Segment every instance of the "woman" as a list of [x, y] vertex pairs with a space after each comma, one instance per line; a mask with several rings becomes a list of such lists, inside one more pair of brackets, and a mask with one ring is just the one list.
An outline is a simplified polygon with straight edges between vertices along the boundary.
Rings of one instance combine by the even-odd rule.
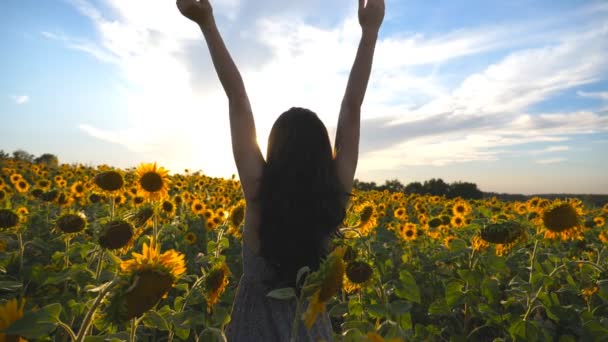
[[[297, 270], [305, 265], [315, 270], [328, 252], [328, 243], [343, 219], [357, 164], [360, 126], [360, 111], [369, 79], [378, 32], [384, 17], [384, 0], [359, 0], [358, 17], [363, 32], [340, 109], [334, 151], [331, 147], [327, 130], [314, 112], [303, 108], [292, 108], [281, 115], [274, 124], [269, 137], [267, 155], [265, 161], [256, 142], [256, 132], [251, 106], [240, 74], [224, 44], [214, 20], [211, 6], [208, 0], [177, 0], [177, 6], [182, 14], [200, 26], [208, 47], [215, 68], [229, 101], [229, 114], [233, 153], [247, 205], [243, 235], [243, 275], [239, 282], [230, 323], [226, 331], [229, 341], [289, 341], [295, 310], [295, 302], [277, 300], [266, 296], [271, 289], [294, 286]], [[328, 315], [316, 320], [310, 332], [301, 323], [297, 341], [333, 340], [333, 333]]]

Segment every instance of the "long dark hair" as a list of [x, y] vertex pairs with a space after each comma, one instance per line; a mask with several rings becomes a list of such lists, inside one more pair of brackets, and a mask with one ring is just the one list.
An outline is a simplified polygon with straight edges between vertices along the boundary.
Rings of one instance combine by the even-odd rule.
[[338, 180], [335, 162], [327, 130], [316, 114], [308, 109], [294, 107], [282, 114], [273, 125], [268, 142], [266, 162], [261, 181], [259, 197], [261, 206], [260, 239], [260, 253], [277, 271], [276, 283], [271, 286], [294, 286], [297, 272], [302, 266], [308, 266], [313, 270], [317, 269], [321, 261], [328, 253], [325, 243], [330, 236], [337, 233], [339, 225], [344, 218], [347, 193]]

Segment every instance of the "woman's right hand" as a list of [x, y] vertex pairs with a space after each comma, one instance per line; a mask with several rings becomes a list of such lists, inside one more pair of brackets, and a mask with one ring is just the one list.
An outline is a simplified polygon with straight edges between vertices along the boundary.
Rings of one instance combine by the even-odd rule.
[[209, 0], [177, 0], [176, 4], [179, 10], [184, 16], [200, 25], [205, 25], [209, 23], [213, 20], [213, 13], [211, 5]]
[[361, 27], [365, 30], [369, 30], [378, 31], [383, 21], [385, 13], [385, 4], [384, 0], [359, 0], [359, 5], [358, 14], [359, 20]]

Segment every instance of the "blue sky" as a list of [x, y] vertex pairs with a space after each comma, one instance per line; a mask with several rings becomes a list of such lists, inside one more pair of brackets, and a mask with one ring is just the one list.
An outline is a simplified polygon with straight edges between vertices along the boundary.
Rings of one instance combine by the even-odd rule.
[[[477, 183], [482, 190], [515, 193], [608, 193], [608, 18], [608, 4], [604, 1], [386, 1], [387, 13], [377, 47], [373, 73], [364, 104], [358, 179], [376, 182], [396, 178], [405, 183], [439, 177], [449, 182], [463, 180]], [[2, 122], [0, 149], [10, 152], [20, 148], [37, 155], [48, 152], [58, 155], [62, 162], [129, 166], [155, 161], [176, 173], [186, 168], [202, 170], [210, 175], [229, 177], [235, 170], [230, 147], [226, 100], [213, 70], [202, 37], [196, 26], [181, 17], [170, 0], [4, 0], [0, 6], [0, 41], [3, 46], [0, 85], [0, 115]], [[220, 31], [242, 72], [253, 106], [261, 149], [276, 116], [293, 105], [307, 107], [317, 112], [333, 135], [338, 110], [360, 33], [356, 17], [356, 1], [212, 0]]]

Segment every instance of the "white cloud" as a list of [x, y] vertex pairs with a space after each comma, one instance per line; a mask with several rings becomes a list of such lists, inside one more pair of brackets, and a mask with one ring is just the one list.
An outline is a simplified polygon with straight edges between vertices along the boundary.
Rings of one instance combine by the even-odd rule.
[[564, 158], [551, 158], [547, 159], [544, 159], [536, 161], [537, 164], [553, 164], [565, 162], [567, 160]]
[[30, 99], [28, 95], [13, 95], [11, 97], [16, 104], [20, 105], [28, 103]]
[[561, 152], [568, 151], [570, 148], [567, 146], [560, 145], [562, 146], [550, 146], [543, 149], [537, 150], [532, 150], [528, 152], [533, 155], [537, 155], [549, 153]]
[[[373, 73], [362, 115], [367, 120], [380, 118], [391, 124], [377, 129], [375, 136], [387, 135], [391, 142], [361, 154], [360, 170], [397, 169], [406, 165], [446, 165], [463, 162], [496, 160], [509, 152], [509, 147], [538, 142], [565, 142], [571, 135], [605, 132], [608, 125], [606, 113], [582, 112], [528, 114], [529, 107], [546, 100], [565, 90], [596, 81], [608, 74], [608, 29], [606, 24], [565, 28], [568, 16], [539, 22], [463, 29], [441, 34], [384, 35], [378, 44]], [[69, 1], [95, 23], [99, 36], [98, 43], [47, 32], [43, 34], [119, 67], [125, 80], [124, 96], [129, 99], [122, 130], [104, 130], [84, 124], [80, 127], [91, 136], [127, 146], [134, 151], [153, 156], [161, 154], [178, 169], [200, 162], [205, 172], [216, 174], [234, 172], [230, 148], [226, 101], [209, 59], [201, 33], [196, 26], [180, 16], [173, 1], [105, 0], [112, 13], [103, 13], [84, 0]], [[225, 40], [242, 72], [256, 116], [259, 140], [262, 147], [275, 117], [290, 106], [306, 106], [316, 111], [330, 128], [334, 124], [358, 42], [359, 29], [354, 7], [343, 1], [334, 3], [349, 9], [336, 25], [323, 28], [292, 16], [276, 16], [288, 7], [314, 11], [322, 2], [218, 0], [214, 4]], [[470, 75], [460, 75], [462, 82], [454, 86], [438, 67], [457, 58], [469, 58], [483, 53], [510, 50], [491, 65]], [[425, 134], [404, 135], [403, 131], [417, 124]], [[568, 146], [557, 146], [537, 153], [564, 152]], [[431, 66], [432, 72], [421, 73], [419, 68]]]
[[608, 101], [608, 91], [600, 92], [590, 92], [578, 91], [577, 94], [578, 96], [586, 98], [592, 98], [599, 99], [603, 100]]

